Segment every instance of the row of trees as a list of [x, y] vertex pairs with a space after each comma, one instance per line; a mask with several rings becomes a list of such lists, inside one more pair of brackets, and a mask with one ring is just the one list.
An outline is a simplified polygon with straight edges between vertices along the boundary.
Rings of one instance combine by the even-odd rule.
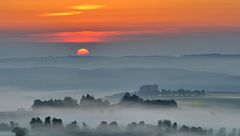
[[47, 129], [52, 128], [56, 128], [60, 129], [64, 128], [63, 124], [62, 119], [54, 118], [52, 118], [49, 116], [45, 118], [44, 123], [39, 117], [33, 118], [31, 119], [30, 123], [29, 123], [31, 127], [33, 130], [41, 128], [49, 128]]
[[148, 100], [150, 99], [145, 100], [136, 95], [133, 94], [132, 96], [130, 93], [126, 93], [123, 97], [119, 104], [117, 105], [137, 105], [152, 106], [170, 107], [177, 107], [177, 102], [173, 100]]
[[143, 121], [137, 122], [132, 122], [125, 126], [120, 125], [115, 121], [110, 122], [102, 121], [96, 128], [92, 129], [84, 122], [80, 126], [76, 120], [64, 126], [61, 119], [46, 117], [44, 122], [38, 117], [32, 119], [29, 123], [33, 131], [28, 131], [26, 129], [18, 127], [14, 128], [13, 131], [18, 136], [26, 136], [28, 132], [32, 133], [28, 135], [34, 136], [39, 135], [46, 135], [51, 132], [52, 136], [54, 133], [63, 134], [66, 136], [76, 136], [78, 135], [87, 136], [91, 135], [92, 136], [106, 135], [111, 136], [135, 136], [133, 135], [143, 136], [155, 135], [157, 136], [168, 135], [175, 136], [177, 135], [192, 136], [240, 136], [240, 129], [233, 128], [228, 134], [225, 128], [221, 128], [216, 132], [212, 129], [205, 129], [201, 127], [192, 127], [185, 125], [178, 125], [178, 123], [167, 120], [159, 120], [157, 125], [147, 124]]
[[158, 85], [156, 84], [152, 85], [145, 85], [141, 86], [139, 90], [136, 92], [134, 93], [136, 94], [143, 97], [152, 97], [161, 96], [178, 97], [198, 97], [205, 96], [206, 91], [204, 90], [188, 90], [184, 89], [172, 90], [162, 89], [160, 92]]
[[194, 91], [190, 90], [181, 89], [177, 90], [170, 90], [162, 89], [161, 94], [161, 96], [177, 97], [200, 97], [205, 96], [206, 92], [205, 90], [192, 90]]
[[[88, 94], [87, 96], [83, 95], [81, 99], [79, 105], [77, 100], [70, 97], [65, 97], [63, 100], [59, 99], [54, 99], [56, 100], [51, 99], [47, 101], [42, 101], [38, 99], [34, 101], [33, 108], [41, 108], [45, 107], [58, 108], [75, 108], [79, 107], [86, 108], [97, 108], [108, 107], [112, 106], [109, 101], [100, 99], [97, 99], [92, 96]], [[138, 105], [143, 106], [141, 105], [148, 106], [156, 106], [173, 107], [177, 107], [177, 105], [176, 101], [172, 100], [144, 100], [138, 96], [133, 94], [132, 96], [130, 93], [126, 93], [122, 98], [120, 102], [113, 106], [127, 106]]]
[[32, 106], [34, 108], [52, 107], [53, 108], [69, 108], [86, 107], [108, 107], [110, 106], [110, 102], [106, 100], [98, 99], [97, 99], [92, 96], [88, 94], [85, 96], [84, 94], [80, 100], [80, 103], [75, 99], [71, 97], [66, 97], [62, 100], [63, 99], [52, 99], [45, 101], [43, 101], [39, 99], [35, 100]]

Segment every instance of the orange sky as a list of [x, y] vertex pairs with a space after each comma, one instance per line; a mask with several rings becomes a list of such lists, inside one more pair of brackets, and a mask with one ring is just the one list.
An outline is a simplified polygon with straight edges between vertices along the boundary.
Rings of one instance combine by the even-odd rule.
[[86, 31], [123, 31], [127, 30], [144, 31], [162, 31], [162, 29], [175, 29], [189, 27], [189, 28], [216, 27], [220, 28], [235, 27], [240, 27], [240, 0], [139, 0], [87, 0], [12, 0], [8, 0], [6, 1], [2, 1], [0, 5], [0, 29], [11, 30], [45, 32], [57, 32]]
[[[122, 27], [127, 26], [131, 27], [138, 26], [150, 27], [169, 26], [240, 26], [240, 0], [165, 0], [133, 0], [129, 1], [107, 0], [65, 0], [8, 0], [1, 2], [0, 9], [1, 27], [27, 28], [42, 27], [72, 27], [72, 24], [76, 25], [81, 25], [85, 27], [91, 27], [92, 25], [102, 27]], [[102, 7], [94, 9], [82, 10], [71, 8], [73, 6], [87, 5], [101, 5]], [[55, 13], [80, 13], [75, 15], [57, 16], [42, 16], [40, 15]]]

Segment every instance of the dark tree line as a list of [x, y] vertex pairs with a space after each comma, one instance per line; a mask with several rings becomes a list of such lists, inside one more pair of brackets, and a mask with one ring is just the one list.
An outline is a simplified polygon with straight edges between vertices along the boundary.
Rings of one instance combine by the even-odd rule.
[[206, 91], [204, 90], [190, 90], [184, 89], [172, 90], [162, 89], [160, 92], [159, 88], [157, 84], [153, 84], [155, 85], [145, 85], [141, 86], [139, 90], [136, 92], [134, 93], [138, 95], [138, 96], [147, 97], [155, 97], [160, 96], [177, 97], [200, 97], [205, 96]]
[[123, 97], [119, 104], [117, 105], [137, 105], [152, 106], [170, 107], [177, 107], [177, 102], [173, 100], [148, 100], [150, 99], [145, 100], [134, 94], [132, 96], [130, 93], [126, 93]]
[[88, 94], [85, 96], [84, 94], [81, 98], [79, 104], [77, 100], [71, 97], [66, 97], [62, 100], [63, 99], [52, 99], [45, 101], [43, 101], [39, 99], [35, 100], [32, 106], [34, 108], [43, 108], [47, 107], [56, 108], [69, 108], [88, 107], [108, 107], [110, 106], [110, 102], [106, 100], [98, 99], [97, 99], [92, 96]]
[[80, 100], [79, 105], [77, 101], [77, 100], [70, 97], [65, 97], [63, 100], [59, 99], [54, 99], [56, 100], [51, 99], [47, 101], [42, 101], [38, 99], [34, 101], [32, 108], [43, 108], [47, 107], [56, 108], [108, 108], [112, 106], [124, 106], [135, 105], [154, 106], [173, 107], [177, 107], [177, 105], [176, 101], [172, 100], [144, 100], [138, 96], [136, 95], [131, 95], [130, 93], [126, 93], [123, 97], [121, 101], [117, 104], [115, 105], [111, 105], [109, 101], [101, 99], [97, 99], [94, 97], [88, 94], [85, 96], [84, 94]]
[[170, 90], [162, 89], [161, 94], [161, 96], [176, 97], [200, 97], [205, 96], [206, 92], [205, 90], [192, 90], [194, 91], [190, 90], [181, 89], [177, 90]]
[[32, 106], [34, 108], [50, 107], [60, 108], [64, 107], [71, 108], [78, 107], [79, 105], [76, 99], [74, 99], [71, 97], [65, 97], [63, 100], [59, 99], [54, 99], [54, 100], [52, 99], [45, 101], [40, 100], [40, 99], [35, 100]]

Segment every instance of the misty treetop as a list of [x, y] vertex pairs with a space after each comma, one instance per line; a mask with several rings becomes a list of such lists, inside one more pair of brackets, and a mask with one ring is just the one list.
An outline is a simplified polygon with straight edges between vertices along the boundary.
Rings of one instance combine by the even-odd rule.
[[172, 107], [177, 107], [177, 105], [176, 101], [172, 100], [144, 100], [138, 96], [136, 95], [131, 95], [130, 93], [126, 93], [118, 104], [110, 104], [110, 102], [108, 100], [98, 99], [88, 94], [85, 96], [84, 94], [81, 98], [79, 104], [77, 100], [71, 97], [65, 97], [63, 100], [59, 99], [52, 99], [45, 101], [43, 101], [39, 99], [35, 100], [32, 106], [34, 109], [43, 108], [48, 108], [46, 107], [53, 108], [106, 108], [124, 106], [137, 106], [137, 105], [141, 106], [145, 106]]

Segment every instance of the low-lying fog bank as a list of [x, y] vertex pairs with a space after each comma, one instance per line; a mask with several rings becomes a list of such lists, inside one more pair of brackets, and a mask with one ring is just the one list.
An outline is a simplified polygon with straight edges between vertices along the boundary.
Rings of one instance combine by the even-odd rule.
[[[24, 93], [10, 92], [3, 92], [0, 97], [1, 101], [0, 106], [0, 123], [4, 122], [7, 123], [12, 120], [19, 123], [21, 126], [26, 127], [29, 125], [29, 120], [33, 117], [38, 116], [42, 118], [48, 116], [62, 118], [65, 124], [75, 120], [80, 123], [84, 121], [93, 127], [98, 125], [102, 120], [109, 122], [113, 121], [117, 121], [121, 125], [126, 125], [127, 123], [135, 121], [138, 122], [143, 120], [147, 123], [152, 124], [156, 124], [157, 120], [169, 119], [177, 122], [182, 125], [185, 124], [191, 126], [201, 126], [205, 128], [214, 128], [218, 129], [221, 127], [225, 127], [231, 129], [239, 126], [240, 118], [240, 109], [235, 108], [224, 105], [221, 105], [221, 101], [224, 103], [233, 101], [235, 105], [239, 105], [239, 94], [234, 94], [224, 95], [214, 94], [214, 96], [207, 96], [208, 99], [212, 98], [215, 103], [211, 103], [211, 106], [207, 106], [199, 102], [199, 100], [192, 100], [190, 99], [186, 100], [182, 99], [179, 103], [178, 108], [174, 109], [151, 109], [135, 108], [100, 110], [88, 110], [52, 109], [47, 109], [36, 112], [32, 112], [31, 106], [33, 103], [34, 99], [41, 98], [39, 99], [47, 100], [51, 98], [63, 98], [66, 96], [70, 96], [79, 100], [83, 94], [78, 92], [28, 92]], [[102, 97], [106, 94], [101, 93], [97, 94], [94, 93], [94, 96], [98, 97]], [[19, 108], [25, 108], [26, 111], [22, 110], [18, 110], [17, 112], [12, 112], [10, 113], [5, 111], [15, 111]], [[201, 98], [201, 102], [203, 102], [205, 98]], [[217, 97], [217, 101], [215, 101]]]
[[184, 124], [192, 126], [200, 126], [208, 128], [215, 128], [217, 129], [221, 127], [225, 127], [230, 129], [240, 125], [239, 124], [240, 120], [239, 113], [229, 112], [222, 111], [220, 112], [213, 109], [205, 108], [200, 108], [180, 107], [182, 108], [172, 109], [132, 109], [134, 108], [128, 109], [119, 109], [103, 111], [95, 110], [69, 110], [71, 109], [59, 110], [61, 109], [55, 110], [51, 109], [41, 110], [41, 112], [36, 112], [27, 116], [21, 116], [13, 118], [6, 116], [0, 117], [0, 120], [7, 122], [14, 119], [14, 121], [19, 123], [22, 126], [28, 126], [29, 120], [33, 117], [38, 116], [42, 118], [49, 116], [55, 117], [62, 118], [65, 124], [71, 121], [83, 122], [84, 121], [93, 127], [103, 120], [108, 122], [113, 121], [117, 121], [121, 125], [126, 125], [127, 123], [135, 121], [138, 122], [142, 120], [146, 121], [146, 123], [155, 124], [157, 120], [161, 120], [165, 119], [174, 120], [180, 124]]
[[224, 127], [217, 129], [210, 128], [206, 128], [199, 126], [191, 126], [184, 124], [182, 125], [177, 122], [170, 120], [157, 120], [155, 124], [147, 123], [143, 120], [138, 122], [130, 122], [125, 125], [121, 125], [116, 121], [112, 121], [108, 122], [106, 121], [102, 121], [95, 127], [91, 127], [85, 122], [79, 124], [77, 121], [72, 121], [66, 124], [67, 125], [63, 124], [63, 120], [61, 118], [57, 118], [49, 116], [43, 118], [33, 117], [29, 123], [30, 128], [24, 128], [20, 126], [15, 122], [11, 122], [9, 126], [6, 124], [8, 130], [13, 130], [11, 131], [17, 135], [15, 136], [52, 136], [56, 135], [61, 136], [116, 136], [240, 136], [240, 128], [227, 129]]

